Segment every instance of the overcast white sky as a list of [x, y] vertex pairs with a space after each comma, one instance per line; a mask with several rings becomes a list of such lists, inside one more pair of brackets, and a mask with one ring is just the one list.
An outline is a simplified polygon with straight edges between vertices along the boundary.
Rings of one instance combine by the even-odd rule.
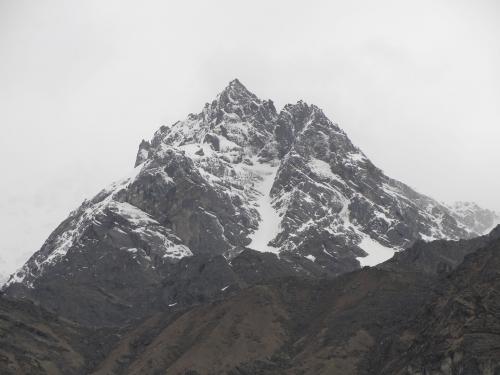
[[261, 99], [272, 98], [278, 108], [301, 99], [318, 105], [349, 134], [352, 140], [386, 173], [441, 201], [470, 200], [500, 211], [500, 173], [500, 2], [495, 0], [335, 1], [118, 1], [90, 0], [81, 1], [0, 0], [0, 157], [2, 161], [0, 195], [0, 256], [11, 271], [39, 248], [52, 229], [85, 199], [132, 168], [140, 139], [149, 139], [156, 129], [198, 111], [236, 76]]

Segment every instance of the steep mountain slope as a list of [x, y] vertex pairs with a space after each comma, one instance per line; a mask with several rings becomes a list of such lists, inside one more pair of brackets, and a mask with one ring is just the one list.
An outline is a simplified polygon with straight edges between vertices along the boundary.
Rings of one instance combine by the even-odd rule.
[[116, 347], [95, 373], [100, 374], [138, 374], [142, 373], [197, 374], [358, 374], [358, 368], [379, 340], [383, 333], [406, 322], [411, 314], [425, 299], [425, 289], [413, 279], [374, 269], [346, 274], [331, 281], [308, 281], [292, 278], [253, 287], [222, 302], [196, 307], [170, 320], [155, 316], [149, 319]]
[[498, 332], [500, 321], [500, 277], [498, 273], [500, 246], [500, 226], [495, 234], [483, 237], [481, 241], [437, 242], [436, 246], [427, 248], [428, 258], [427, 269], [437, 269], [448, 252], [448, 245], [455, 246], [461, 254], [472, 252], [459, 267], [453, 266], [439, 274], [429, 273], [418, 265], [413, 270], [409, 264], [394, 261], [391, 269], [368, 268], [343, 275], [331, 280], [307, 280], [295, 278], [283, 278], [249, 288], [226, 300], [193, 308], [174, 317], [158, 314], [141, 324], [113, 349], [104, 362], [97, 367], [96, 374], [138, 374], [142, 373], [195, 374], [368, 374], [495, 374], [500, 368], [500, 344]]
[[[464, 261], [440, 286], [438, 296], [414, 319], [414, 323], [403, 335], [416, 335], [405, 354], [395, 357], [385, 365], [385, 373], [414, 375], [431, 373], [436, 375], [455, 374], [500, 374], [500, 239], [496, 238], [474, 253], [467, 256]], [[499, 227], [496, 233], [500, 233]]]
[[118, 337], [111, 332], [103, 330], [98, 331], [86, 328], [60, 318], [29, 302], [11, 300], [0, 295], [0, 373], [5, 375], [12, 374], [81, 374], [86, 373], [98, 363], [102, 361], [105, 355], [115, 343]]
[[[418, 244], [407, 251], [413, 254], [425, 255], [425, 262], [412, 263], [401, 257], [391, 262], [389, 267], [365, 268], [330, 279], [291, 277], [274, 255], [245, 250], [232, 260], [233, 270], [242, 277], [233, 280], [234, 284], [226, 284], [229, 270], [221, 272], [222, 256], [201, 261], [204, 256], [183, 258], [178, 264], [178, 272], [165, 280], [178, 281], [178, 302], [185, 298], [196, 298], [202, 278], [196, 275], [206, 273], [212, 277], [208, 282], [224, 292], [224, 298], [186, 308], [174, 302], [146, 319], [118, 330], [89, 329], [62, 319], [28, 302], [13, 301], [0, 296], [0, 372], [26, 374], [136, 374], [140, 373], [262, 375], [291, 374], [393, 375], [400, 374], [495, 374], [500, 365], [498, 325], [500, 321], [499, 295], [500, 226], [489, 235], [466, 241], [437, 241], [433, 244]], [[450, 246], [454, 247], [458, 254], [469, 254], [461, 265], [439, 266], [450, 254]], [[250, 287], [257, 274], [266, 273], [280, 276]], [[180, 272], [187, 264], [188, 274]], [[198, 258], [199, 264], [186, 263]]]
[[[141, 142], [133, 173], [82, 204], [54, 231], [43, 245], [8, 282], [4, 289], [9, 296], [29, 298], [68, 317], [91, 324], [107, 324], [145, 316], [175, 297], [168, 288], [158, 297], [158, 286], [172, 283], [170, 276], [181, 260], [190, 259], [195, 263], [203, 256], [220, 257], [222, 268], [231, 268], [233, 258], [246, 247], [278, 254], [278, 268], [309, 275], [325, 274], [335, 275], [382, 262], [419, 239], [468, 238], [476, 234], [477, 225], [467, 226], [469, 221], [432, 199], [387, 176], [350, 142], [346, 134], [317, 107], [303, 102], [286, 106], [278, 113], [271, 101], [260, 100], [235, 79], [198, 114], [193, 114], [169, 127], [161, 127], [149, 142]], [[212, 295], [213, 284], [201, 282], [199, 295]]]
[[301, 102], [286, 106], [278, 118], [276, 131], [279, 150], [283, 157], [276, 181], [270, 194], [277, 197], [276, 207], [282, 212], [281, 231], [273, 242], [285, 251], [296, 251], [300, 253], [311, 253], [324, 264], [333, 263], [334, 270], [338, 272], [349, 267], [344, 265], [335, 270], [335, 265], [350, 262], [351, 270], [357, 267], [357, 259], [363, 265], [373, 265], [389, 258], [395, 252], [384, 248], [395, 249], [405, 248], [419, 238], [429, 239], [442, 238], [456, 239], [471, 236], [466, 227], [454, 219], [446, 208], [430, 198], [417, 193], [407, 186], [386, 176], [383, 172], [372, 164], [360, 150], [353, 145], [341, 129], [325, 117], [322, 111], [316, 107]]
[[[309, 260], [301, 257], [286, 257], [279, 259], [269, 253], [260, 253], [247, 248], [229, 261], [221, 255], [200, 254], [196, 256], [186, 257], [177, 262], [173, 262], [160, 258], [145, 264], [132, 253], [126, 252], [122, 249], [103, 245], [97, 240], [97, 246], [90, 248], [91, 255], [84, 252], [73, 254], [71, 262], [59, 262], [52, 268], [50, 273], [44, 273], [36, 279], [34, 288], [25, 288], [15, 284], [10, 286], [8, 292], [16, 297], [31, 299], [53, 312], [89, 326], [122, 326], [132, 321], [152, 314], [156, 311], [169, 310], [220, 299], [249, 286], [273, 278], [294, 275], [317, 278], [325, 274], [323, 269]], [[78, 272], [74, 272], [74, 264], [79, 264]], [[86, 236], [86, 242], [94, 239]]]

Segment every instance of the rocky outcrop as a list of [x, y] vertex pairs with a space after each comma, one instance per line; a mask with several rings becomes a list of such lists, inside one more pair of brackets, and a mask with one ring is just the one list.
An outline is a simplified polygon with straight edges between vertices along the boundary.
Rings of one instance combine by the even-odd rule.
[[394, 358], [385, 367], [386, 373], [411, 375], [432, 373], [438, 375], [453, 374], [495, 374], [500, 372], [500, 277], [499, 273], [500, 261], [500, 240], [497, 235], [495, 239], [490, 241], [477, 251], [465, 257], [463, 263], [445, 279], [440, 283], [438, 289], [439, 293], [414, 319], [414, 324], [400, 334], [415, 336], [405, 354]]

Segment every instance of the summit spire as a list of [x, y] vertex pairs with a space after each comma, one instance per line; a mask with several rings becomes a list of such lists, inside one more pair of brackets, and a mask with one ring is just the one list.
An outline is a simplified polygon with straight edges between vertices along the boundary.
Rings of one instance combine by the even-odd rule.
[[229, 83], [225, 88], [219, 95], [219, 99], [223, 100], [227, 99], [232, 102], [236, 101], [247, 100], [259, 100], [257, 96], [250, 91], [236, 78], [229, 82]]

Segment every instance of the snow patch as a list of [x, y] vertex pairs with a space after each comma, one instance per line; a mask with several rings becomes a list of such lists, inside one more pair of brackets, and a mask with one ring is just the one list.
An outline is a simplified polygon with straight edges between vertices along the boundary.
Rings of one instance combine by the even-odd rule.
[[[191, 144], [186, 144], [178, 147], [180, 150], [184, 151], [186, 155], [190, 157], [192, 159], [196, 160], [201, 158], [213, 156], [215, 152], [211, 146], [212, 145], [210, 145], [206, 143], [189, 143]], [[202, 150], [202, 155], [200, 155], [200, 150]]]
[[227, 152], [233, 150], [240, 150], [241, 146], [231, 141], [225, 137], [221, 135], [217, 135], [217, 136], [219, 140], [219, 146], [220, 152]]
[[170, 240], [170, 244], [168, 244], [167, 240], [165, 241], [167, 248], [166, 252], [163, 256], [163, 258], [169, 258], [180, 259], [185, 257], [192, 256], [193, 254], [190, 249], [186, 246], [181, 244], [173, 244]]
[[339, 180], [340, 178], [332, 172], [330, 165], [326, 162], [322, 160], [318, 159], [312, 158], [309, 162], [308, 164], [310, 168], [314, 173], [327, 178], [335, 180]]
[[357, 152], [353, 152], [348, 154], [347, 157], [352, 161], [356, 163], [362, 162], [366, 160], [366, 158], [361, 151]]
[[355, 258], [361, 263], [361, 267], [368, 266], [374, 266], [383, 262], [391, 258], [395, 254], [395, 249], [387, 247], [381, 244], [373, 239], [368, 235], [364, 234], [360, 244], [358, 246], [364, 250], [368, 255], [364, 257], [359, 257]]
[[160, 224], [146, 213], [133, 205], [126, 202], [111, 201], [109, 204], [109, 209], [113, 212], [119, 215], [125, 219], [130, 223], [136, 226], [145, 226], [149, 224]]
[[313, 262], [315, 262], [316, 257], [310, 254], [304, 257], [310, 260]]
[[427, 242], [431, 242], [440, 239], [433, 236], [431, 236], [421, 233], [420, 232], [420, 237], [423, 241]]

